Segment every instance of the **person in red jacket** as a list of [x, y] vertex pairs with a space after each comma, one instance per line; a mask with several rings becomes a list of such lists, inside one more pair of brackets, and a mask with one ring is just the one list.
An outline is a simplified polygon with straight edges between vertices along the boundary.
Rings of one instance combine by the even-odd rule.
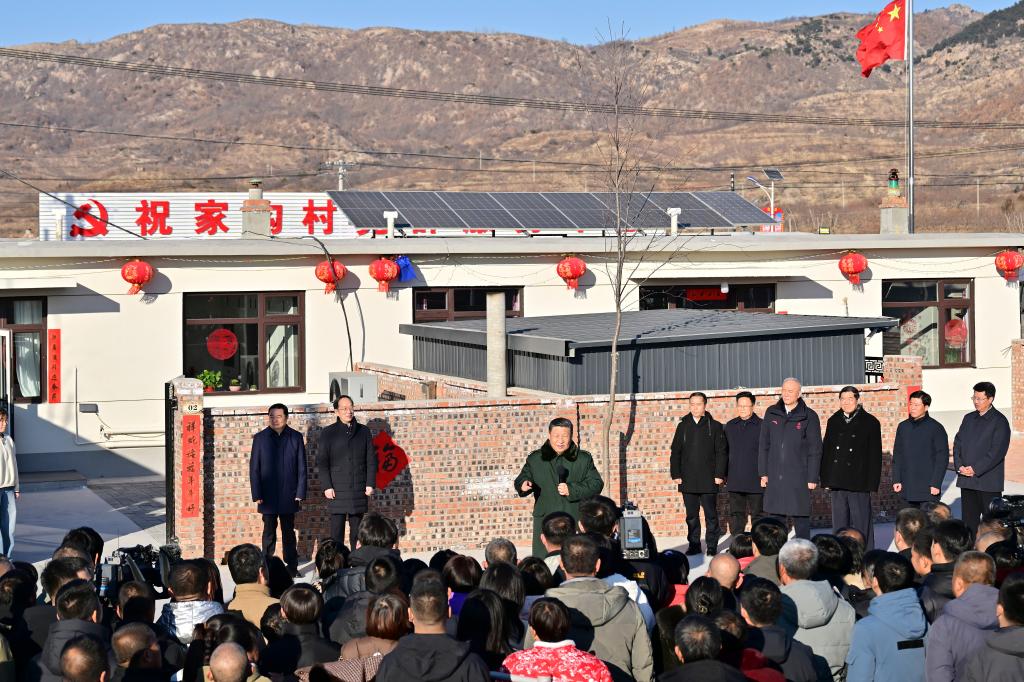
[[534, 642], [533, 648], [515, 652], [506, 657], [501, 669], [512, 675], [519, 675], [529, 678], [549, 678], [556, 682], [612, 682], [608, 667], [597, 657], [577, 648], [572, 640], [565, 639], [571, 626], [568, 607], [559, 600], [551, 598], [541, 598], [534, 603], [530, 610], [529, 623]]

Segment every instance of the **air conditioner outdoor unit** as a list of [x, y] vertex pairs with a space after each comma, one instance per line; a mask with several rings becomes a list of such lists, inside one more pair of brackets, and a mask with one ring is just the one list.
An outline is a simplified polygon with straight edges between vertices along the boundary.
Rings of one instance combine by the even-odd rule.
[[350, 396], [355, 404], [378, 402], [378, 381], [377, 376], [352, 372], [329, 372], [329, 397], [332, 404], [337, 397], [344, 395]]

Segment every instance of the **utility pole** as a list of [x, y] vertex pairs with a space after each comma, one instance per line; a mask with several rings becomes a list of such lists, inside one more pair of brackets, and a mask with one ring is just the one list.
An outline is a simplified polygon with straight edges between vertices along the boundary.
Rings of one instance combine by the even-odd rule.
[[730, 191], [734, 192], [736, 191], [735, 180], [735, 173], [730, 173]]
[[326, 162], [320, 165], [320, 170], [332, 169], [336, 169], [338, 183], [337, 190], [342, 191], [345, 189], [344, 184], [347, 170], [352, 166], [343, 160], [338, 160], [336, 161]]

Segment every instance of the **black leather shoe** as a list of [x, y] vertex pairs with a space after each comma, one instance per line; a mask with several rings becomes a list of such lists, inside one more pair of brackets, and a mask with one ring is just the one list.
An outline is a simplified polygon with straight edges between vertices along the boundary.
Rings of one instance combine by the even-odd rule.
[[709, 547], [706, 552], [707, 556], [712, 556], [712, 557], [717, 555], [717, 552], [715, 548], [709, 546]]
[[696, 556], [702, 554], [702, 550], [699, 543], [695, 543], [690, 545], [688, 549], [685, 553], [688, 556]]

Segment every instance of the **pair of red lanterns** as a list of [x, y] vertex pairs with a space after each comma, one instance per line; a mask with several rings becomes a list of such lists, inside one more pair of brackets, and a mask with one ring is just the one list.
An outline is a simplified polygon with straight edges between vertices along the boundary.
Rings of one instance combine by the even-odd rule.
[[[390, 289], [390, 283], [399, 277], [400, 269], [397, 263], [392, 259], [380, 257], [369, 265], [369, 275], [378, 282], [378, 291], [387, 293]], [[344, 278], [347, 271], [344, 265], [334, 259], [321, 261], [316, 267], [315, 274], [318, 280], [325, 283], [325, 294], [335, 293], [337, 284]]]
[[[1003, 278], [1010, 282], [1018, 282], [1019, 272], [1024, 266], [1024, 255], [1015, 250], [1008, 249], [999, 253], [995, 258], [994, 263], [997, 270]], [[840, 272], [853, 284], [858, 286], [861, 282], [860, 276], [868, 267], [868, 260], [862, 254], [852, 251], [844, 255], [839, 261], [838, 265]]]

